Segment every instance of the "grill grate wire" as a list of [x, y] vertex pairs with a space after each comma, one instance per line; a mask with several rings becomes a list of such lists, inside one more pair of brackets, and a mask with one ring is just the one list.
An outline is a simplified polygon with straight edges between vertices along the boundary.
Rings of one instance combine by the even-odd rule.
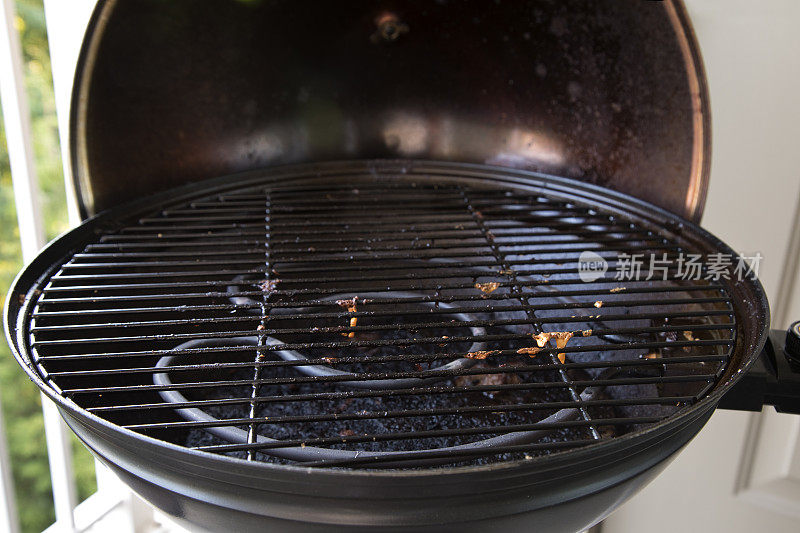
[[[203, 451], [262, 461], [295, 462], [318, 467], [412, 467], [443, 462], [471, 464], [555, 453], [613, 438], [661, 421], [702, 398], [719, 381], [730, 360], [736, 336], [735, 314], [724, 283], [704, 280], [686, 281], [670, 268], [668, 280], [614, 280], [617, 253], [675, 256], [693, 250], [668, 232], [602, 208], [548, 194], [491, 185], [415, 181], [408, 177], [353, 176], [338, 180], [310, 180], [239, 188], [177, 204], [98, 236], [73, 253], [43, 285], [30, 319], [30, 350], [41, 374], [57, 392], [85, 409], [125, 428]], [[608, 274], [588, 283], [578, 279], [576, 261], [585, 249], [608, 259]], [[537, 346], [532, 337], [543, 332], [568, 332], [574, 335], [563, 348], [551, 342], [531, 358], [519, 350]], [[291, 460], [277, 452], [305, 448], [354, 453]], [[247, 435], [241, 442], [221, 439], [237, 430]], [[394, 389], [375, 385], [381, 383], [411, 383]], [[503, 438], [524, 434], [530, 437], [522, 443]], [[191, 411], [205, 413], [210, 419], [186, 416]]]

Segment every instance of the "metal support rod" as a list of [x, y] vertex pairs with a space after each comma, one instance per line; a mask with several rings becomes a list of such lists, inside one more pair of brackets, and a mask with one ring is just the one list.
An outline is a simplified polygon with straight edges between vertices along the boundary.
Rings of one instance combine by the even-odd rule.
[[42, 393], [42, 410], [44, 418], [45, 433], [53, 492], [53, 498], [57, 523], [62, 525], [63, 531], [76, 531], [73, 512], [77, 504], [77, 495], [72, 460], [72, 453], [69, 432], [54, 403]]
[[10, 533], [19, 533], [19, 524], [15, 499], [13, 478], [8, 454], [1, 405], [0, 408], [0, 530], [6, 531]]
[[0, 49], [0, 89], [7, 143], [23, 257], [26, 263], [34, 258], [43, 244], [45, 239], [38, 198], [38, 182], [34, 164], [29, 109], [24, 89], [24, 77], [21, 48], [18, 33], [14, 25], [15, 14], [12, 0], [0, 0], [2, 11], [0, 15], [3, 33]]
[[[13, 74], [18, 71], [19, 51], [19, 44], [16, 38], [16, 31], [13, 26], [14, 11], [11, 2], [7, 0], [0, 0], [0, 26], [3, 34], [0, 38], [0, 91], [7, 134], [9, 152], [11, 152], [15, 116], [19, 116], [19, 102], [15, 100], [20, 87], [20, 82]], [[7, 445], [5, 427], [2, 414], [2, 405], [0, 405], [0, 501], [0, 529], [14, 533], [19, 532], [19, 524], [14, 489], [14, 485]], [[18, 161], [12, 161], [12, 166]]]

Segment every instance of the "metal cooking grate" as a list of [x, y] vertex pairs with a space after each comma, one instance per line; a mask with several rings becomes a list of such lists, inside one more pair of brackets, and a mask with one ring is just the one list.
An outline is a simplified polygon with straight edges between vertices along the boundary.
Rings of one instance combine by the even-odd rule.
[[[101, 234], [75, 251], [42, 285], [30, 321], [30, 352], [44, 379], [60, 394], [90, 412], [123, 427], [184, 446], [254, 460], [324, 466], [415, 467], [445, 463], [476, 464], [548, 454], [611, 439], [661, 421], [704, 397], [725, 372], [735, 341], [734, 310], [721, 282], [680, 279], [672, 268], [666, 280], [614, 280], [618, 253], [669, 256], [695, 251], [668, 227], [657, 227], [587, 200], [565, 198], [563, 192], [500, 181], [396, 173], [378, 176], [354, 172], [348, 175], [308, 176], [241, 186], [175, 203]], [[575, 262], [585, 249], [607, 258], [610, 269], [596, 281], [582, 282]], [[557, 346], [557, 335], [541, 350], [533, 337], [544, 332], [572, 338]]]

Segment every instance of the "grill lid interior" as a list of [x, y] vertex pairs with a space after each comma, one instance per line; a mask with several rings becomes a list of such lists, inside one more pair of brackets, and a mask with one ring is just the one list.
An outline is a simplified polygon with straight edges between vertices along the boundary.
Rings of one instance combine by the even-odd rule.
[[[136, 198], [208, 178], [277, 165], [349, 159], [412, 158], [488, 164], [566, 176], [611, 188], [651, 202], [696, 222], [702, 213], [710, 162], [710, 138], [708, 100], [701, 58], [681, 0], [592, 2], [530, 0], [510, 2], [466, 1], [417, 2], [404, 0], [357, 2], [202, 0], [166, 3], [160, 0], [100, 0], [85, 38], [73, 90], [71, 130], [72, 173], [83, 215], [91, 215]], [[406, 29], [393, 40], [381, 37], [382, 21], [391, 20]]]
[[[225, 180], [158, 205], [104, 216], [67, 243], [73, 248], [32, 288], [22, 318], [26, 353], [41, 379], [67, 402], [124, 428], [183, 446], [248, 460], [321, 466], [418, 468], [443, 464], [480, 464], [541, 456], [604, 442], [650, 427], [692, 406], [716, 386], [747, 349], [754, 331], [742, 330], [740, 305], [725, 279], [682, 280], [674, 268], [649, 280], [614, 280], [620, 254], [675, 258], [678, 254], [726, 251], [660, 211], [637, 211], [593, 188], [568, 191], [569, 181], [467, 165], [391, 162], [339, 164], [291, 168]], [[579, 254], [587, 249], [608, 260], [608, 270], [597, 279], [582, 281], [577, 268]]]

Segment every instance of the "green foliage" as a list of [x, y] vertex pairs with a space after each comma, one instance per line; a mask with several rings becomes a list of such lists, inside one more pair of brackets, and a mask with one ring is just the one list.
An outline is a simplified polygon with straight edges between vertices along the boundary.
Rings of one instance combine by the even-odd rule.
[[[5, 342], [0, 342], [0, 397], [3, 407], [21, 523], [23, 532], [39, 532], [54, 522], [54, 515], [39, 393], [37, 388], [29, 381], [13, 359]], [[18, 18], [17, 26], [21, 33], [25, 67], [25, 85], [31, 111], [35, 161], [41, 190], [42, 211], [48, 238], [52, 238], [67, 229], [66, 205], [45, 21], [41, 0], [16, 0]], [[21, 253], [5, 134], [0, 120], [0, 298], [4, 298], [11, 281], [22, 265]], [[86, 450], [74, 441], [74, 465], [80, 498], [83, 499], [96, 490], [93, 460]]]

